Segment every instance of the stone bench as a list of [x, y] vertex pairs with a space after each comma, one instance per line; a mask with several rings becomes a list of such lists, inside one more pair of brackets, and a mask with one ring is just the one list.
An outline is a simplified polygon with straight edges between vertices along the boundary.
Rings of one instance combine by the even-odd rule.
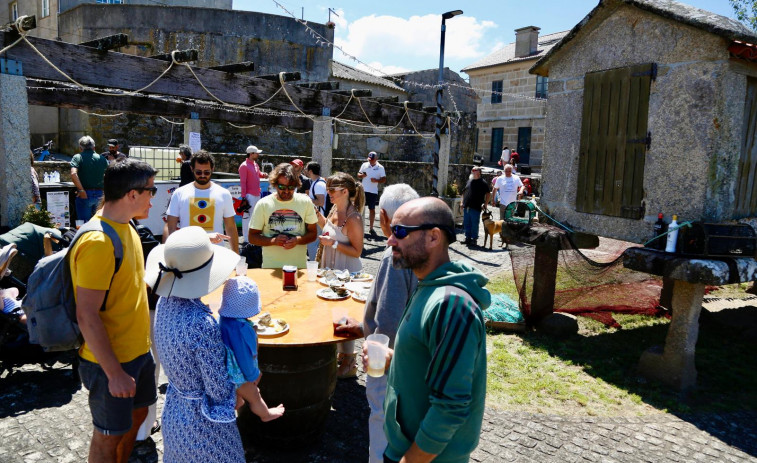
[[638, 369], [642, 375], [662, 382], [678, 390], [684, 391], [696, 385], [695, 348], [697, 339], [702, 301], [706, 285], [723, 285], [757, 280], [757, 261], [752, 258], [693, 258], [646, 248], [631, 248], [625, 251], [623, 264], [626, 268], [664, 277], [660, 304], [673, 312], [664, 347], [656, 346], [649, 349], [642, 354]]

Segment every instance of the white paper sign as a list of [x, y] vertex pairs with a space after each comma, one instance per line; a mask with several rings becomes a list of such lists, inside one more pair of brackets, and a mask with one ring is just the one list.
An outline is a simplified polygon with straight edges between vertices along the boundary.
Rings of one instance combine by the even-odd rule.
[[71, 224], [70, 220], [69, 201], [69, 191], [57, 191], [55, 192], [46, 192], [47, 204], [47, 210], [51, 213], [53, 217], [52, 219], [54, 223], [59, 224], [64, 227], [69, 227]]
[[197, 153], [201, 148], [201, 134], [196, 132], [190, 132], [189, 135], [189, 145], [192, 150], [193, 153]]

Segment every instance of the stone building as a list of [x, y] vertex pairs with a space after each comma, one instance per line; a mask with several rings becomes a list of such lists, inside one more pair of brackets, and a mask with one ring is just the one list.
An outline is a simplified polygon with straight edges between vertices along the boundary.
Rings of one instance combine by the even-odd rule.
[[533, 66], [531, 72], [550, 81], [543, 167], [542, 205], [558, 220], [578, 230], [636, 242], [649, 240], [657, 213], [678, 214], [680, 221], [699, 220], [718, 222], [757, 215], [755, 130], [757, 118], [757, 34], [734, 20], [673, 1], [647, 0], [604, 0]]
[[[101, 2], [74, 0], [60, 0], [61, 13], [57, 13], [59, 0], [50, 0], [49, 8], [45, 9], [47, 0], [17, 0], [8, 3], [7, 14], [37, 15], [39, 22], [32, 35], [50, 39], [58, 38], [69, 43], [78, 43], [118, 33], [129, 35], [129, 46], [117, 51], [143, 56], [162, 54], [178, 49], [199, 49], [199, 60], [192, 65], [203, 67], [246, 61], [255, 62], [254, 75], [274, 74], [283, 70], [300, 72], [303, 81], [324, 81], [329, 79], [329, 62], [332, 57], [332, 48], [318, 44], [305, 27], [289, 17], [252, 12], [231, 10], [231, 0], [147, 0], [125, 4], [118, 1]], [[108, 138], [117, 138], [130, 145], [178, 144], [182, 138], [173, 137], [172, 125], [160, 119], [131, 115], [115, 117], [101, 117], [76, 110], [36, 107], [30, 111], [32, 144], [53, 138], [62, 152], [73, 153], [78, 149], [76, 142], [83, 133], [92, 133], [100, 149]], [[333, 29], [317, 23], [308, 23], [309, 27], [329, 41], [333, 41]]]
[[[424, 106], [436, 106], [436, 89], [438, 82], [438, 69], [426, 69], [428, 70], [413, 71], [389, 75], [398, 85], [405, 89], [410, 95], [410, 101], [422, 102]], [[445, 67], [443, 71], [444, 82], [449, 84], [444, 90], [442, 100], [443, 109], [450, 112], [469, 113], [475, 114], [477, 107], [477, 99], [476, 94], [471, 87], [459, 74]]]
[[485, 165], [496, 165], [500, 158], [502, 149], [506, 146], [520, 154], [520, 164], [527, 164], [538, 171], [542, 164], [544, 130], [546, 117], [547, 77], [530, 75], [528, 71], [535, 61], [544, 56], [568, 31], [539, 36], [539, 27], [529, 26], [515, 30], [517, 40], [461, 70], [470, 76], [470, 85], [476, 92], [478, 97], [477, 118], [478, 133], [475, 152], [483, 157]]
[[329, 81], [339, 82], [339, 90], [367, 89], [372, 91], [372, 97], [390, 97], [397, 96], [400, 101], [408, 100], [408, 93], [401, 87], [392, 81], [366, 72], [336, 61], [330, 61], [330, 76]]

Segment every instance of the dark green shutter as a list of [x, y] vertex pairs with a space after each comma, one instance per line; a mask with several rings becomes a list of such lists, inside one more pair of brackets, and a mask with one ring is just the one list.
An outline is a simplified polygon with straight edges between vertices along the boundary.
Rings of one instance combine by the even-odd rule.
[[735, 212], [737, 218], [754, 216], [757, 212], [757, 156], [757, 147], [755, 130], [757, 129], [757, 78], [747, 77], [747, 92], [744, 110], [743, 124], [743, 137], [739, 163], [736, 197], [736, 207]]
[[654, 63], [585, 74], [582, 123], [577, 186], [576, 211], [638, 219], [645, 215], [642, 207], [644, 159], [648, 141], [647, 125], [650, 85], [656, 70]]

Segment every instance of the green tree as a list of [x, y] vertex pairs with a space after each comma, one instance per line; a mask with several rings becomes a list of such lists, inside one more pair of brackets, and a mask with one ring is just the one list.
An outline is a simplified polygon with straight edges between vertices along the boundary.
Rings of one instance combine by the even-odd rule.
[[757, 0], [728, 0], [734, 9], [737, 18], [746, 24], [754, 30], [757, 30]]

